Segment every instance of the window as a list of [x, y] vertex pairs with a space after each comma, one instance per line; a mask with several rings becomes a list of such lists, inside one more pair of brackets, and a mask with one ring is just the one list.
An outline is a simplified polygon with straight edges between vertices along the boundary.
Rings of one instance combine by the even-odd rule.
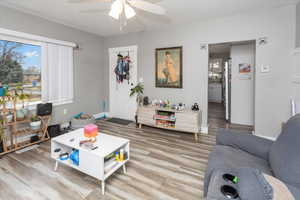
[[32, 103], [41, 101], [41, 53], [41, 46], [30, 43], [24, 43], [17, 41], [4, 40], [0, 40], [0, 84], [8, 86], [9, 89], [13, 89], [18, 86], [22, 86], [25, 94], [29, 95], [28, 96], [27, 102]]
[[44, 37], [0, 28], [0, 84], [9, 86], [12, 89], [18, 86], [23, 86], [25, 94], [28, 94], [27, 104], [31, 105], [42, 102], [50, 102], [56, 105], [72, 103], [74, 94], [73, 89], [73, 49], [77, 45], [74, 43], [57, 40]]

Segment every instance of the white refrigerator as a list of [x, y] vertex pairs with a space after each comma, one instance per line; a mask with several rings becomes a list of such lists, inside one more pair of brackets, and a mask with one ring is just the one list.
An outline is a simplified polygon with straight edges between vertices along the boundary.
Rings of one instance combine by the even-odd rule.
[[223, 81], [223, 90], [224, 98], [225, 114], [225, 118], [230, 124], [230, 120], [231, 100], [231, 59], [228, 59], [225, 63]]

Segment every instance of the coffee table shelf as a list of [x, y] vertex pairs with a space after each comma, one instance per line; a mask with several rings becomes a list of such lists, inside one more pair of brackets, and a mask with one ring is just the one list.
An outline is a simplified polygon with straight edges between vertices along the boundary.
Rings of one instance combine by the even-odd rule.
[[79, 167], [76, 165], [72, 164], [68, 161], [64, 161], [59, 159], [55, 159], [56, 161], [57, 162], [65, 165], [75, 169], [78, 170], [79, 170]]
[[[98, 148], [94, 150], [90, 150], [83, 148], [79, 145], [79, 142], [87, 138], [84, 138], [83, 129], [79, 129], [57, 137], [51, 140], [51, 157], [56, 161], [54, 169], [56, 172], [59, 164], [63, 164], [69, 167], [73, 168], [97, 179], [101, 181], [102, 189], [103, 196], [105, 192], [105, 180], [111, 176], [115, 172], [122, 167], [125, 174], [126, 172], [126, 168], [125, 164], [129, 161], [130, 157], [130, 152], [129, 145], [130, 141], [126, 139], [105, 134], [101, 133], [97, 136], [96, 141], [94, 144]], [[116, 152], [120, 152], [122, 148], [127, 155], [127, 159], [123, 161], [116, 161], [117, 163], [107, 172], [105, 172], [105, 158], [111, 154]], [[78, 150], [79, 154], [79, 164], [78, 166], [74, 164], [69, 160], [61, 160], [55, 152], [56, 149], [60, 149], [60, 153], [71, 153], [73, 149]]]
[[[110, 171], [104, 174], [104, 179], [106, 179], [121, 167], [124, 166], [125, 166], [125, 164], [128, 160], [121, 162], [117, 162], [119, 163], [110, 170], [108, 170]], [[124, 173], [126, 173], [126, 169], [124, 169]]]

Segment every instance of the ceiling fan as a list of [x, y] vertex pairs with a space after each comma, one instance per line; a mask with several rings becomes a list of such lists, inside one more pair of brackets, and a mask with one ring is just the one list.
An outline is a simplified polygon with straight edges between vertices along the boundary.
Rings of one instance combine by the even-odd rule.
[[127, 21], [137, 15], [137, 13], [135, 9], [137, 9], [151, 13], [151, 14], [163, 16], [166, 15], [166, 10], [162, 7], [158, 5], [154, 4], [161, 1], [162, 0], [69, 0], [69, 3], [78, 3], [99, 2], [112, 2], [108, 15], [115, 19], [120, 21], [120, 29], [127, 25]]

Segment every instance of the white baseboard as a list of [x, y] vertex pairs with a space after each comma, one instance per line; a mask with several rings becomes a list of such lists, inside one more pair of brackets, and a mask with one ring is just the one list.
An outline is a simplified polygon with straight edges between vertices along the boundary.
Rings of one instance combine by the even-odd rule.
[[108, 118], [109, 117], [109, 113], [107, 112], [101, 112], [103, 113], [94, 114], [93, 116], [95, 119], [104, 118]]
[[253, 135], [263, 138], [274, 141], [277, 139], [275, 137], [263, 136], [264, 135], [255, 134], [255, 132], [253, 132]]
[[206, 134], [208, 134], [208, 127], [206, 125], [205, 127], [201, 127], [201, 133]]

